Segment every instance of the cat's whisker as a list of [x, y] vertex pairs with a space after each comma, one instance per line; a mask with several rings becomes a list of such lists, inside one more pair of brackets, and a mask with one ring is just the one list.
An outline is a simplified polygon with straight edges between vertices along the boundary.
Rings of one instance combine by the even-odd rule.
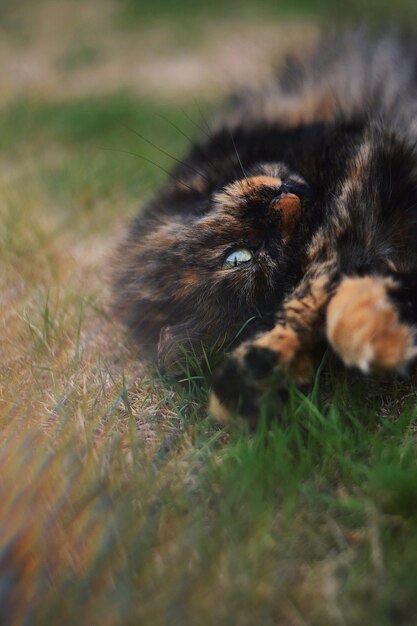
[[150, 140], [142, 135], [134, 129], [124, 124], [122, 124], [123, 127], [134, 134], [166, 156], [170, 158], [181, 165], [187, 168], [208, 182], [210, 182], [209, 178], [200, 171], [195, 168], [188, 163], [185, 162], [172, 155], [165, 150], [160, 147]]
[[239, 163], [241, 169], [245, 179], [247, 180], [248, 178], [246, 173], [244, 169], [237, 149], [233, 135], [231, 129], [230, 131], [230, 135], [235, 153]]
[[189, 144], [193, 144], [193, 139], [188, 135], [178, 126], [167, 117], [159, 113], [154, 112], [154, 115], [167, 122], [185, 138], [191, 143]]
[[199, 130], [210, 140], [212, 139], [212, 135], [208, 132], [192, 118], [190, 116], [185, 110], [182, 110], [183, 115]]
[[[156, 116], [164, 120], [168, 123], [183, 136], [193, 145], [193, 139], [188, 136], [181, 128], [174, 123], [167, 117], [159, 113], [155, 113]], [[209, 165], [215, 170], [218, 175], [222, 175], [220, 171], [213, 162], [213, 161], [208, 158], [206, 152], [198, 145], [196, 146], [206, 160]]]
[[[171, 175], [171, 172], [163, 167], [159, 164], [145, 156], [134, 152], [121, 149], [112, 148], [104, 147], [100, 147], [100, 149], [113, 152], [117, 152], [123, 154], [130, 155], [145, 161], [153, 165], [162, 171], [169, 176]], [[178, 178], [178, 182], [186, 188], [193, 193], [195, 193], [195, 189], [186, 184], [183, 180], [179, 179]]]
[[197, 101], [196, 97], [193, 97], [193, 100], [198, 110], [201, 119], [205, 125], [208, 133], [210, 136], [211, 129], [210, 125], [205, 115], [199, 102]]

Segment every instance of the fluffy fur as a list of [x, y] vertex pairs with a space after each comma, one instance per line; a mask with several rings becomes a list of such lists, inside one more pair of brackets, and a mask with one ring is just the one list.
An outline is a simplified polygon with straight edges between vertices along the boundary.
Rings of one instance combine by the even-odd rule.
[[[183, 345], [197, 353], [216, 345], [228, 346], [249, 318], [238, 344], [214, 375], [212, 408], [223, 418], [235, 410], [255, 421], [261, 395], [271, 382], [285, 384], [289, 376], [300, 382], [308, 381], [324, 348], [329, 345], [346, 365], [364, 370], [403, 370], [417, 353], [414, 325], [417, 319], [417, 47], [396, 37], [372, 39], [358, 32], [321, 45], [312, 59], [303, 63], [290, 63], [278, 82], [262, 92], [241, 97], [210, 134], [197, 141], [155, 199], [138, 217], [120, 249], [114, 284], [115, 308], [145, 353], [158, 356], [160, 364], [173, 368]], [[225, 261], [236, 249], [251, 253], [251, 260], [230, 266]]]

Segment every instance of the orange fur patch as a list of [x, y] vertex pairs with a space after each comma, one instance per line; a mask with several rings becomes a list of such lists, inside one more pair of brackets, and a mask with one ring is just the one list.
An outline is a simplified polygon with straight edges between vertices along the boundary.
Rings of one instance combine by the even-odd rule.
[[175, 293], [174, 292], [173, 299], [176, 301], [180, 301], [194, 292], [196, 288], [200, 285], [202, 278], [202, 273], [196, 270], [190, 269], [184, 271], [181, 277], [181, 282], [178, 286]]
[[329, 304], [327, 315], [327, 336], [330, 344], [346, 365], [355, 366], [366, 372], [372, 369], [401, 369], [416, 353], [416, 349], [413, 345], [413, 333], [410, 327], [399, 322], [397, 311], [387, 298], [387, 290], [396, 286], [391, 279], [368, 277], [362, 278], [346, 278], [341, 284]]
[[300, 220], [302, 215], [302, 210], [301, 201], [299, 197], [291, 193], [287, 193], [277, 200], [273, 202], [272, 206], [281, 213], [281, 220], [282, 236], [284, 241], [289, 239]]
[[293, 359], [299, 347], [299, 340], [294, 330], [288, 326], [278, 325], [270, 331], [262, 334], [259, 338], [254, 341], [255, 346], [269, 349], [277, 354], [277, 364], [281, 364], [286, 365]]
[[258, 189], [264, 187], [280, 187], [282, 182], [280, 178], [266, 175], [259, 175], [240, 180], [239, 182], [242, 193], [252, 193]]
[[[226, 187], [224, 191], [215, 195], [215, 198], [218, 203], [229, 209], [236, 207], [240, 201], [256, 196], [256, 193], [266, 187], [279, 189], [282, 183], [281, 178], [268, 175], [259, 175], [236, 181]], [[292, 193], [285, 193], [275, 200], [271, 199], [270, 204], [270, 208], [280, 214], [281, 220], [282, 237], [284, 242], [288, 240], [302, 217], [302, 207], [300, 198]]]
[[267, 175], [260, 175], [251, 177], [240, 179], [226, 186], [223, 192], [215, 194], [215, 200], [222, 205], [230, 208], [234, 206], [236, 200], [241, 200], [256, 193], [260, 189], [263, 187], [274, 187], [278, 188], [281, 186], [282, 182], [280, 178]]
[[297, 383], [306, 383], [311, 380], [313, 373], [313, 363], [311, 357], [309, 353], [305, 351], [301, 352], [297, 352], [291, 364], [290, 374]]
[[313, 370], [313, 365], [310, 356], [307, 351], [301, 351], [299, 339], [295, 331], [288, 326], [278, 325], [272, 330], [261, 335], [254, 343], [257, 347], [266, 348], [276, 353], [277, 366], [287, 372], [299, 383], [307, 382], [311, 377]]
[[286, 318], [292, 325], [299, 326], [307, 329], [316, 324], [318, 316], [323, 308], [326, 304], [329, 297], [329, 292], [328, 288], [329, 278], [327, 274], [323, 273], [318, 276], [311, 282], [309, 291], [306, 296], [299, 298], [293, 298], [286, 302], [284, 307]]
[[227, 410], [221, 403], [217, 396], [213, 393], [211, 393], [209, 401], [208, 411], [209, 415], [221, 424], [226, 425], [230, 420], [232, 413]]

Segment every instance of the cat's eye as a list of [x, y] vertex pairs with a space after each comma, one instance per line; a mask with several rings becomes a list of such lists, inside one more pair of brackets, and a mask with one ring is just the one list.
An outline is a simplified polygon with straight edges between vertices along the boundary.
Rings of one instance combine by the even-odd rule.
[[234, 251], [227, 256], [223, 264], [224, 269], [234, 268], [242, 264], [248, 263], [252, 258], [252, 252], [246, 248], [242, 248]]

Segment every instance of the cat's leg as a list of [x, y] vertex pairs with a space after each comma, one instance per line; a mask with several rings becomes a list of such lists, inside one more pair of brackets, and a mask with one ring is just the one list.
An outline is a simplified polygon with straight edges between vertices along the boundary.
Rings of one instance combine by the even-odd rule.
[[272, 386], [286, 388], [290, 378], [299, 384], [308, 382], [314, 372], [312, 354], [315, 348], [325, 336], [326, 307], [337, 286], [338, 274], [336, 263], [332, 260], [313, 266], [298, 286], [285, 301], [277, 317], [277, 323], [271, 330], [264, 332], [245, 342], [232, 352], [216, 373], [213, 382], [213, 392], [210, 405], [210, 412], [223, 422], [228, 421], [229, 415], [237, 413], [252, 422], [257, 420], [260, 399], [264, 391]]
[[346, 365], [356, 367], [364, 372], [386, 370], [403, 372], [408, 364], [417, 356], [417, 342], [416, 329], [412, 321], [416, 322], [417, 295], [415, 279], [408, 277], [397, 277], [365, 276], [363, 277], [347, 277], [342, 280], [330, 302], [327, 309], [326, 330], [327, 339], [334, 350]]

